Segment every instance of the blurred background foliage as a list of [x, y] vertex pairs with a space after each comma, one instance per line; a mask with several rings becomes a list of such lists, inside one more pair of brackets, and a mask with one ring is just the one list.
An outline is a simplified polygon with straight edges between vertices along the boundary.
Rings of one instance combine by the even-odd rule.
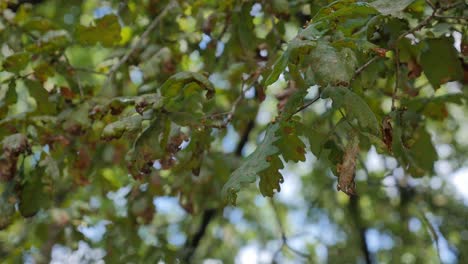
[[317, 0], [220, 1], [208, 0], [137, 0], [116, 1], [0, 0], [0, 136], [0, 263], [397, 263], [466, 263], [468, 259], [468, 137], [467, 96], [468, 72], [468, 10], [466, 2], [451, 0], [339, 1]]

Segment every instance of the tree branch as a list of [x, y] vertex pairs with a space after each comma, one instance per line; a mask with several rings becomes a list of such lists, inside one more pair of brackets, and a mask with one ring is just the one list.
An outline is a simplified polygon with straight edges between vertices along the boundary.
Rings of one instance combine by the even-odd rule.
[[186, 250], [184, 255], [183, 253], [183, 263], [191, 263], [192, 261], [191, 259], [205, 234], [208, 226], [212, 220], [213, 220], [216, 215], [217, 210], [215, 209], [207, 209], [203, 211], [202, 218], [200, 225], [191, 240], [187, 240], [187, 242], [184, 248]]
[[365, 261], [366, 264], [371, 264], [373, 263], [369, 249], [366, 237], [366, 227], [363, 226], [362, 221], [360, 216], [359, 203], [358, 205], [359, 197], [357, 196], [351, 196], [350, 199], [350, 203], [349, 205], [352, 217], [355, 224], [356, 225], [360, 240], [360, 245]]

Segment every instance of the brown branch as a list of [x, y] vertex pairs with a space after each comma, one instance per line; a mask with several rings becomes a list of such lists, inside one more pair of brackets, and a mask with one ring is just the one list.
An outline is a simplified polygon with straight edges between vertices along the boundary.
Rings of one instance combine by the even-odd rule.
[[217, 210], [215, 209], [207, 209], [203, 211], [202, 218], [200, 225], [191, 240], [187, 240], [187, 242], [184, 248], [185, 252], [185, 254], [183, 254], [183, 263], [190, 263], [192, 262], [192, 258], [202, 239], [206, 233], [207, 228], [211, 221], [215, 218]]
[[249, 136], [251, 132], [255, 126], [255, 118], [251, 118], [247, 123], [247, 125], [246, 127], [242, 133], [240, 140], [236, 148], [235, 152], [236, 156], [241, 157], [242, 155], [242, 151], [247, 142], [248, 142]]
[[353, 220], [357, 228], [358, 233], [360, 238], [360, 243], [361, 249], [365, 259], [366, 264], [371, 264], [373, 263], [370, 251], [369, 250], [367, 240], [365, 235], [366, 231], [366, 227], [363, 225], [362, 220], [360, 216], [359, 203], [358, 205], [359, 200], [359, 196], [351, 196], [349, 206]]

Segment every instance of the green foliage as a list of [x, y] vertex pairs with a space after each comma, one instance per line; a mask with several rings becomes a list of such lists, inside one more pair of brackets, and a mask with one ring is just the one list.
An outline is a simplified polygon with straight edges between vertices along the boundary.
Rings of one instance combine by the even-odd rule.
[[75, 35], [78, 42], [85, 45], [94, 45], [100, 43], [106, 47], [110, 47], [117, 44], [121, 39], [121, 28], [117, 16], [113, 15], [106, 15], [101, 18], [95, 20], [95, 25], [89, 26], [78, 25], [75, 32]]
[[347, 84], [353, 77], [358, 64], [353, 51], [347, 48], [338, 51], [327, 43], [325, 42], [319, 42], [317, 46], [310, 54], [310, 63], [316, 80], [319, 85], [324, 86], [328, 84], [336, 85], [339, 84]]
[[436, 89], [440, 87], [440, 85], [450, 81], [461, 80], [463, 77], [463, 70], [458, 55], [451, 38], [443, 37], [445, 38], [429, 39], [426, 42], [427, 46], [421, 55], [421, 64], [425, 74], [429, 81]]
[[[466, 204], [459, 197], [452, 184], [466, 169], [468, 39], [464, 1], [382, 0], [360, 2], [352, 0], [288, 1], [222, 1], [194, 0], [63, 1], [42, 0], [36, 1], [0, 1], [0, 263], [58, 263], [84, 253], [89, 263], [205, 263], [208, 257], [229, 264], [254, 247], [273, 263], [434, 263], [464, 263], [468, 257]], [[441, 241], [453, 250], [434, 247]], [[333, 239], [309, 233], [332, 234]]]
[[390, 15], [399, 17], [402, 15], [401, 12], [402, 11], [410, 5], [415, 0], [400, 0], [392, 1], [379, 0], [372, 2], [370, 5], [379, 11], [381, 14], [386, 15]]
[[242, 186], [254, 182], [262, 171], [266, 170], [261, 178], [262, 194], [272, 196], [272, 189], [279, 188], [278, 182], [282, 182], [282, 178], [278, 176], [276, 169], [280, 168], [277, 157], [273, 157], [278, 154], [279, 150], [274, 144], [279, 138], [276, 134], [280, 127], [280, 124], [270, 124], [266, 130], [264, 138], [253, 153], [243, 162], [241, 166], [232, 173], [228, 181], [224, 186], [222, 190], [223, 195], [230, 203], [235, 204], [236, 202], [237, 194], [241, 189]]
[[356, 119], [359, 123], [360, 126], [368, 132], [378, 135], [380, 130], [379, 128], [379, 124], [374, 113], [364, 100], [359, 96], [345, 87], [334, 87], [328, 86], [322, 93], [322, 98], [331, 98], [333, 101], [333, 107], [338, 109], [343, 107], [350, 119]]
[[4, 70], [9, 71], [15, 73], [17, 73], [25, 68], [29, 61], [30, 55], [30, 54], [26, 52], [20, 52], [18, 53], [17, 53], [7, 57], [4, 61], [2, 67], [3, 65]]

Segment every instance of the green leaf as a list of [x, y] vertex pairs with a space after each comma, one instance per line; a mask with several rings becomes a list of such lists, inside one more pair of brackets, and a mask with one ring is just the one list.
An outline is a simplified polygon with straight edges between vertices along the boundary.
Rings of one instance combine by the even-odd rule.
[[135, 141], [131, 150], [127, 154], [127, 160], [129, 168], [131, 172], [134, 177], [139, 177], [143, 174], [148, 173], [154, 161], [155, 160], [160, 159], [164, 157], [164, 149], [163, 145], [160, 140], [161, 134], [163, 134], [166, 129], [168, 120], [166, 116], [162, 115], [156, 117], [151, 123], [138, 137]]
[[329, 45], [327, 42], [319, 41], [317, 47], [313, 49], [308, 58], [308, 60], [316, 78], [317, 83], [322, 86], [325, 86], [329, 84], [338, 85], [347, 85], [353, 77], [357, 66], [357, 60], [353, 51], [349, 48], [345, 48], [338, 50]]
[[426, 173], [433, 173], [434, 164], [438, 159], [438, 155], [435, 148], [432, 143], [430, 134], [426, 130], [423, 126], [415, 133], [413, 140], [415, 140], [414, 144], [410, 146], [409, 153], [411, 164], [409, 168], [410, 173], [414, 176], [422, 176]]
[[425, 74], [429, 81], [436, 90], [442, 84], [452, 81], [463, 79], [463, 69], [460, 61], [458, 58], [458, 53], [453, 44], [453, 39], [448, 37], [444, 37], [442, 38], [426, 40], [427, 48], [422, 52], [420, 60]]
[[271, 85], [273, 83], [278, 79], [280, 75], [285, 69], [288, 63], [297, 64], [296, 60], [302, 60], [303, 57], [309, 53], [311, 49], [315, 48], [315, 42], [308, 40], [304, 40], [296, 38], [289, 43], [286, 51], [278, 58], [273, 67], [271, 71], [265, 80], [265, 86]]
[[70, 133], [77, 135], [81, 134], [87, 130], [91, 124], [89, 114], [90, 107], [88, 103], [84, 103], [72, 110], [65, 111], [59, 114], [58, 118], [63, 122], [62, 126], [64, 130]]
[[404, 169], [414, 177], [424, 176], [425, 174], [433, 172], [433, 166], [438, 157], [438, 155], [432, 143], [430, 135], [424, 127], [420, 127], [414, 134], [411, 140], [413, 143], [408, 147], [406, 147], [407, 143], [402, 140], [403, 133], [401, 119], [398, 115], [395, 121], [396, 125], [393, 129], [393, 139], [392, 148], [395, 156], [401, 163]]
[[27, 87], [30, 94], [34, 99], [36, 102], [36, 112], [39, 114], [48, 115], [55, 114], [56, 111], [54, 103], [49, 102], [49, 95], [48, 91], [44, 88], [40, 82], [35, 81], [27, 79], [23, 82], [25, 82], [25, 86]]
[[272, 4], [273, 10], [275, 13], [284, 14], [288, 14], [289, 12], [289, 5], [288, 0], [272, 0]]
[[402, 16], [401, 10], [402, 11], [411, 4], [415, 0], [390, 0], [392, 1], [386, 0], [378, 0], [371, 3], [369, 4], [373, 7], [378, 10], [381, 14], [385, 15], [389, 15], [401, 18]]
[[3, 63], [2, 65], [5, 70], [10, 72], [17, 73], [18, 73], [26, 67], [28, 63], [30, 58], [30, 54], [26, 52], [19, 52], [7, 57]]
[[0, 102], [0, 118], [2, 118], [7, 115], [9, 110], [9, 106], [10, 106], [16, 103], [18, 98], [16, 91], [16, 86], [15, 81], [11, 81], [8, 85], [7, 90], [4, 97]]
[[111, 47], [119, 43], [121, 39], [121, 27], [119, 23], [117, 15], [110, 14], [96, 20], [95, 21], [95, 26], [88, 26], [78, 25], [76, 29], [75, 35], [77, 40], [82, 44], [87, 45], [94, 45], [100, 43], [106, 47]]
[[280, 115], [280, 119], [283, 120], [289, 119], [293, 114], [295, 114], [298, 109], [298, 108], [302, 106], [304, 101], [304, 98], [307, 94], [307, 89], [300, 89], [292, 94], [287, 100], [287, 101], [282, 110]]
[[128, 117], [125, 117], [115, 122], [106, 125], [103, 130], [101, 136], [102, 139], [108, 140], [120, 138], [126, 132], [132, 132], [137, 130], [141, 128], [141, 124], [143, 119], [140, 115], [136, 114]]
[[13, 216], [15, 212], [15, 208], [14, 203], [9, 202], [7, 198], [6, 199], [3, 195], [1, 196], [0, 197], [0, 213], [1, 211], [0, 218], [0, 230], [2, 230], [9, 226], [13, 220]]
[[54, 30], [58, 29], [57, 25], [54, 24], [51, 20], [44, 18], [39, 17], [35, 17], [33, 18], [32, 18], [22, 25], [22, 29], [23, 28], [28, 31], [37, 31], [43, 34], [47, 32], [47, 31]]
[[282, 162], [277, 155], [274, 155], [267, 157], [268, 163], [269, 161], [269, 166], [264, 170], [258, 173], [260, 179], [259, 184], [259, 188], [263, 196], [273, 197], [274, 193], [274, 190], [280, 191], [281, 189], [280, 184], [284, 182], [284, 179], [279, 170], [284, 167]]
[[311, 23], [308, 25], [298, 33], [298, 38], [302, 39], [315, 40], [316, 40], [322, 36], [325, 32], [318, 29], [316, 28], [322, 23]]
[[292, 51], [288, 48], [276, 61], [270, 73], [267, 77], [264, 84], [267, 86], [272, 84], [277, 80], [288, 64], [290, 53]]
[[[259, 144], [254, 152], [246, 158], [242, 165], [231, 174], [227, 183], [223, 186], [222, 195], [231, 203], [235, 205], [238, 191], [240, 191], [241, 187], [255, 181], [260, 176], [259, 173], [267, 169], [271, 166], [270, 162], [273, 155], [278, 154], [279, 150], [274, 144], [279, 138], [276, 134], [280, 127], [278, 123], [274, 124], [271, 124], [267, 127], [264, 138], [261, 144]], [[265, 189], [264, 189], [264, 193], [270, 194], [271, 192]]]
[[26, 47], [26, 50], [32, 53], [54, 53], [63, 51], [70, 43], [70, 36], [68, 32], [64, 30], [52, 30], [54, 31], [49, 31], [40, 37], [34, 44], [31, 44]]
[[349, 119], [356, 119], [359, 123], [361, 127], [369, 129], [368, 131], [376, 135], [380, 135], [380, 127], [376, 117], [366, 102], [359, 96], [353, 92], [349, 89], [344, 87], [335, 87], [329, 86], [321, 94], [322, 98], [326, 98], [330, 97], [333, 101], [333, 108], [339, 108], [343, 107], [345, 110]]
[[47, 155], [39, 162], [39, 166], [44, 167], [44, 170], [47, 175], [50, 175], [51, 178], [55, 180], [58, 180], [60, 177], [60, 170], [57, 161], [49, 155]]
[[327, 134], [318, 130], [314, 128], [312, 128], [305, 131], [304, 132], [304, 133], [307, 137], [309, 141], [310, 147], [310, 149], [313, 155], [318, 159], [321, 157], [323, 148], [325, 143], [328, 139]]
[[26, 217], [30, 217], [35, 215], [40, 209], [44, 209], [48, 207], [50, 203], [50, 194], [47, 190], [49, 187], [44, 183], [42, 179], [44, 177], [44, 168], [38, 167], [33, 170], [31, 174], [26, 181], [22, 184], [21, 188], [21, 192], [19, 204], [19, 210], [22, 216]]
[[314, 21], [319, 21], [325, 23], [322, 27], [329, 27], [328, 22], [336, 19], [343, 18], [355, 18], [360, 16], [365, 17], [369, 15], [377, 13], [375, 9], [371, 7], [368, 3], [360, 1], [334, 1], [327, 6], [322, 7], [312, 19]]
[[[181, 94], [190, 95], [191, 93], [198, 92], [197, 88], [200, 88], [202, 90], [206, 90], [206, 98], [210, 99], [214, 96], [215, 90], [213, 84], [202, 74], [194, 72], [180, 72], [173, 75], [167, 80], [163, 84], [160, 89], [162, 96], [170, 98]], [[189, 90], [187, 84], [195, 83], [199, 85], [196, 87], [191, 87], [196, 90]], [[184, 89], [188, 89], [187, 91]]]
[[211, 99], [214, 95], [215, 92], [213, 84], [202, 74], [193, 72], [181, 72], [172, 76], [161, 86], [160, 90], [163, 97], [163, 104], [165, 109], [170, 112], [188, 112], [196, 118], [200, 118], [203, 114], [204, 102]]
[[299, 138], [298, 134], [298, 130], [296, 127], [299, 125], [297, 121], [292, 120], [287, 122], [282, 123], [280, 128], [276, 134], [280, 137], [276, 143], [279, 149], [281, 154], [286, 162], [291, 161], [297, 162], [300, 161], [305, 161], [305, 145], [303, 141]]

